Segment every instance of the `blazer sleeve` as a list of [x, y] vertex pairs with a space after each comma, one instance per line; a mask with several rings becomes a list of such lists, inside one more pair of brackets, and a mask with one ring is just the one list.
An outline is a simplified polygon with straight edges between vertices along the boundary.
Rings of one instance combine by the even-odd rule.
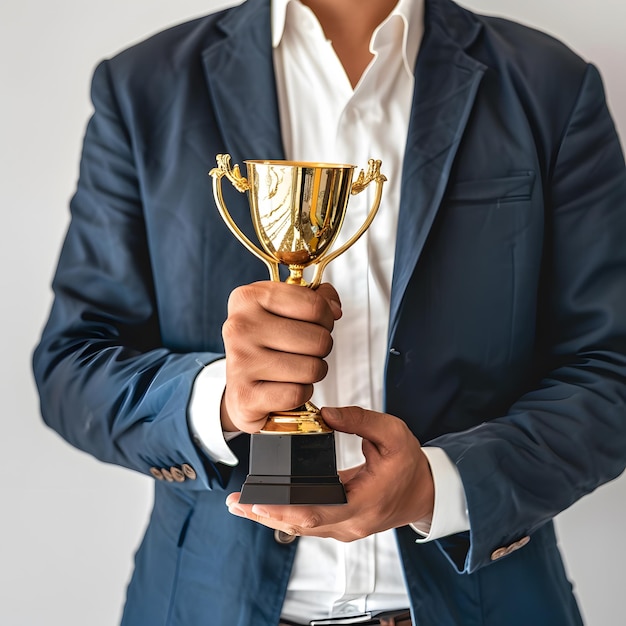
[[78, 186], [71, 203], [71, 220], [53, 282], [54, 298], [51, 313], [33, 357], [34, 372], [44, 421], [74, 446], [103, 461], [128, 467], [146, 474], [152, 469], [190, 464], [198, 478], [172, 483], [175, 488], [197, 490], [223, 486], [228, 476], [228, 467], [212, 464], [194, 444], [187, 425], [187, 408], [194, 380], [204, 365], [224, 355], [210, 352], [184, 353], [170, 350], [162, 346], [140, 186], [130, 135], [123, 123], [105, 61], [94, 73], [92, 92], [94, 111], [85, 135]]
[[471, 529], [470, 535], [447, 538], [439, 544], [461, 572], [472, 572], [527, 542], [525, 538], [581, 497], [622, 473], [626, 462], [626, 176], [621, 148], [605, 100], [600, 77], [594, 66], [589, 66], [544, 186], [546, 202], [546, 228], [540, 308], [537, 322], [542, 378], [501, 417], [469, 430], [439, 437], [428, 444], [442, 447], [459, 469], [466, 493]]

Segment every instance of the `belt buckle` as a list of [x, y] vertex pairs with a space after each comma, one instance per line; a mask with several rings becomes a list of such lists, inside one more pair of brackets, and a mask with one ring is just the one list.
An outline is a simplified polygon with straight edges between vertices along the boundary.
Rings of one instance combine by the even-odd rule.
[[342, 618], [342, 617], [317, 620], [312, 620], [309, 626], [347, 626], [360, 624], [364, 626], [394, 626], [398, 623], [397, 619], [410, 624], [410, 610], [396, 610], [394, 611], [387, 611], [367, 612]]
[[310, 620], [309, 626], [349, 626], [353, 624], [362, 624], [371, 623], [373, 616], [371, 612], [365, 612], [365, 613], [343, 617], [328, 618], [315, 620]]

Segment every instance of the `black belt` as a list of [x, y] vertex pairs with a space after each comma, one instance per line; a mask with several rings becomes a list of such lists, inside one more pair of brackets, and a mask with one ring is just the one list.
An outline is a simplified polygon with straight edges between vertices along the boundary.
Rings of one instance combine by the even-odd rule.
[[281, 618], [279, 626], [349, 626], [353, 625], [364, 626], [412, 626], [412, 622], [409, 610], [401, 610], [397, 611], [388, 611], [376, 613], [367, 613], [355, 616], [338, 618], [311, 620], [307, 625], [301, 624], [287, 620]]

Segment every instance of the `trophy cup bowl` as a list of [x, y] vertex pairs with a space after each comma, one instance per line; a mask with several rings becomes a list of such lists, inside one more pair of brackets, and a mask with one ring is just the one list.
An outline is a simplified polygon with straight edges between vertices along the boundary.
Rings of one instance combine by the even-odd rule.
[[[217, 155], [217, 167], [210, 171], [216, 204], [222, 218], [235, 237], [253, 254], [267, 265], [271, 281], [279, 281], [279, 264], [289, 268], [288, 283], [315, 289], [320, 285], [324, 268], [357, 241], [370, 225], [378, 210], [385, 178], [380, 172], [381, 161], [369, 160], [366, 173], [362, 170], [353, 182], [355, 165], [299, 162], [279, 160], [246, 160], [247, 177], [242, 176], [238, 165], [231, 167], [229, 154]], [[241, 492], [240, 502], [264, 504], [340, 504], [346, 502], [345, 492], [337, 474], [333, 431], [325, 424], [317, 407], [308, 401], [303, 407], [271, 412], [263, 429], [251, 437], [250, 470]], [[338, 249], [330, 250], [342, 227], [350, 195], [360, 193], [373, 181], [376, 187], [372, 206], [362, 226]], [[241, 193], [247, 192], [254, 228], [261, 248], [250, 241], [233, 220], [224, 202], [221, 183], [224, 176]], [[309, 283], [302, 274], [308, 266], [314, 266], [313, 277]]]

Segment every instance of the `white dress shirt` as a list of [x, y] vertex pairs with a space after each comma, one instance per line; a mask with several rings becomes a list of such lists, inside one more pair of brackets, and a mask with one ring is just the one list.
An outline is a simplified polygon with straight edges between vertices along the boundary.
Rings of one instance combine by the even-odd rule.
[[[381, 170], [387, 177], [381, 206], [372, 226], [354, 246], [327, 266], [323, 280], [334, 285], [341, 297], [343, 316], [335, 325], [333, 350], [327, 359], [329, 369], [327, 377], [315, 386], [313, 400], [319, 407], [356, 405], [382, 412], [382, 405], [392, 273], [400, 198], [400, 181], [414, 85], [413, 68], [423, 34], [424, 0], [400, 0], [394, 10], [373, 33], [370, 46], [373, 58], [354, 89], [313, 12], [298, 0], [273, 0], [272, 5], [272, 34], [282, 136], [288, 160], [350, 163], [364, 169], [370, 157], [383, 161]], [[348, 544], [316, 537], [301, 537], [283, 609], [283, 617], [304, 623], [311, 619], [409, 607], [395, 536], [392, 529]], [[418, 542], [469, 529], [464, 493], [458, 471], [440, 448], [424, 448], [431, 467], [435, 484], [435, 509], [431, 525], [415, 527]], [[226, 378], [223, 360], [206, 366], [196, 381], [189, 409], [191, 424], [203, 443], [206, 453], [214, 460], [229, 464], [238, 463], [219, 427], [219, 406]], [[375, 185], [370, 185], [365, 192], [351, 197], [338, 245], [362, 226], [371, 206]], [[348, 468], [363, 462], [359, 437], [336, 432], [338, 468]]]

